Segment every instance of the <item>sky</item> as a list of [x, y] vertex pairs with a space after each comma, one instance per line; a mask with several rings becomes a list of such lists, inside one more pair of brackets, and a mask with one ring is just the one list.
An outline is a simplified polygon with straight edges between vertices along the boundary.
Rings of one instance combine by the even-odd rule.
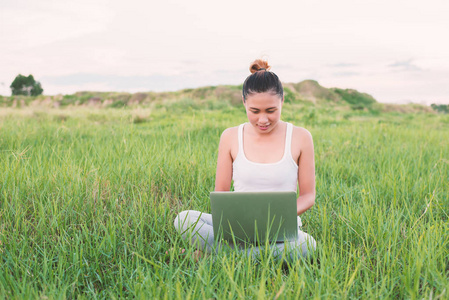
[[316, 80], [324, 87], [350, 88], [373, 95], [378, 102], [401, 103], [415, 102], [424, 104], [439, 103], [449, 104], [449, 0], [371, 0], [257, 1], [231, 0], [218, 2], [202, 0], [166, 0], [162, 1], [112, 0], [79, 0], [75, 1], [57, 0], [0, 0], [0, 95], [11, 95], [10, 84], [18, 74], [27, 75], [31, 74], [41, 83], [46, 95], [69, 94], [79, 91], [169, 91], [210, 85], [241, 84], [249, 74], [249, 65], [256, 58], [266, 58], [282, 82], [299, 82], [306, 79]]

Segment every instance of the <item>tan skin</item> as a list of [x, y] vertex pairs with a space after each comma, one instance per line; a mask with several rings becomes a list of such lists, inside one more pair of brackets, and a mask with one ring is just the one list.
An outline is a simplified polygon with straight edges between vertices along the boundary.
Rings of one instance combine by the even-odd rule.
[[[256, 93], [248, 96], [243, 103], [245, 107], [249, 123], [245, 125], [243, 135], [245, 156], [251, 161], [259, 163], [274, 163], [280, 161], [283, 156], [285, 144], [286, 123], [280, 120], [283, 100], [280, 96], [272, 93]], [[292, 140], [292, 147], [291, 151], [293, 159], [298, 164], [298, 181], [300, 192], [297, 202], [297, 215], [301, 215], [315, 204], [315, 174], [313, 141], [310, 132], [303, 128], [299, 127], [293, 127]], [[219, 145], [217, 164], [215, 187], [215, 191], [229, 191], [231, 186], [232, 176], [232, 163], [236, 159], [238, 152], [238, 127], [233, 127], [225, 130], [222, 134]], [[195, 261], [199, 260], [204, 254], [199, 250], [193, 251], [193, 257]], [[182, 249], [181, 254], [186, 250]]]
[[[283, 100], [280, 96], [272, 93], [256, 93], [247, 96], [247, 99], [243, 103], [245, 107], [249, 123], [245, 125], [243, 135], [245, 156], [251, 161], [259, 163], [274, 163], [282, 159], [285, 142], [286, 123], [280, 120]], [[293, 159], [298, 164], [298, 181], [300, 192], [297, 202], [297, 215], [301, 215], [315, 204], [315, 174], [313, 141], [310, 132], [303, 128], [294, 126], [292, 136], [292, 147], [291, 151]], [[215, 187], [215, 191], [229, 191], [231, 186], [232, 176], [232, 164], [238, 153], [238, 127], [233, 127], [225, 130], [222, 135], [220, 141], [218, 155]]]

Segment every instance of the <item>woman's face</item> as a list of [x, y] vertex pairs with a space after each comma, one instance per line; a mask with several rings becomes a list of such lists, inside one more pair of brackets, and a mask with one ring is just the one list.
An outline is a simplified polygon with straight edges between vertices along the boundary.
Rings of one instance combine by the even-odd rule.
[[256, 93], [249, 95], [244, 103], [246, 110], [248, 119], [250, 124], [255, 128], [257, 132], [265, 134], [271, 132], [277, 125], [280, 120], [281, 111], [283, 100], [280, 96], [269, 92], [263, 93]]

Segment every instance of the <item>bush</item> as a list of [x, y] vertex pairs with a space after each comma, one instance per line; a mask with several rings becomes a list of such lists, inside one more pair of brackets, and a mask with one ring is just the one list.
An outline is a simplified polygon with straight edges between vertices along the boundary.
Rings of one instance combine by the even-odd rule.
[[127, 101], [121, 100], [116, 100], [109, 105], [107, 106], [110, 108], [122, 108], [126, 106], [127, 106]]
[[369, 109], [376, 101], [371, 95], [365, 93], [361, 93], [355, 90], [349, 89], [344, 89], [334, 88], [333, 90], [339, 95], [340, 95], [343, 100], [351, 105], [352, 108], [356, 110], [362, 110], [365, 108]]
[[295, 93], [291, 92], [293, 91], [287, 87], [284, 87], [284, 103], [292, 103], [296, 102], [297, 98], [295, 94]]

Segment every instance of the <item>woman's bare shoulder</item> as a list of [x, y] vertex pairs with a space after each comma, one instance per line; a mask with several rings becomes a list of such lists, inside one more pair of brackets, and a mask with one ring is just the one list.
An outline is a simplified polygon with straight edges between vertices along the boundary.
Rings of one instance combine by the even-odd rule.
[[219, 147], [219, 151], [223, 152], [223, 153], [227, 152], [231, 155], [232, 159], [234, 159], [238, 150], [238, 125], [237, 127], [233, 127], [225, 129], [223, 132], [220, 139]]
[[312, 134], [306, 129], [302, 127], [294, 126], [293, 127], [293, 131], [292, 136], [293, 134], [293, 139], [298, 139], [302, 141], [312, 141]]
[[235, 137], [237, 136], [238, 132], [238, 127], [240, 126], [234, 126], [236, 127], [231, 127], [226, 129], [222, 132], [221, 139], [222, 140], [231, 140]]

